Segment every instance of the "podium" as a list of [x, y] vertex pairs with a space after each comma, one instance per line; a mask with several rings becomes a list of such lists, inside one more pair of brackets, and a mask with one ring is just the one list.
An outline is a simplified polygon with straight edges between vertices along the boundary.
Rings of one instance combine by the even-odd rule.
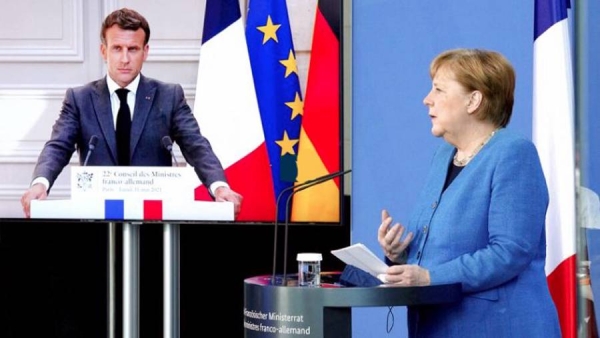
[[31, 206], [31, 218], [124, 221], [154, 221], [167, 222], [202, 221], [234, 221], [233, 204], [226, 202], [194, 201], [194, 191], [201, 183], [192, 167], [153, 167], [135, 166], [129, 167], [95, 166], [81, 167], [75, 166], [71, 168], [70, 191], [71, 195], [69, 200], [33, 200]]
[[251, 277], [244, 281], [244, 330], [246, 338], [284, 338], [299, 337], [336, 338], [351, 337], [351, 307], [401, 306], [449, 303], [458, 301], [462, 298], [460, 284], [435, 285], [422, 287], [396, 287], [390, 286], [368, 287], [344, 287], [337, 284], [340, 272], [322, 272], [321, 277], [321, 288], [297, 287], [297, 275], [290, 275], [286, 285], [272, 285], [272, 275]]
[[31, 205], [31, 219], [47, 219], [95, 221], [107, 221], [109, 226], [108, 258], [110, 267], [109, 276], [109, 336], [115, 336], [115, 310], [116, 222], [123, 223], [123, 288], [122, 301], [123, 307], [122, 338], [139, 338], [139, 226], [145, 222], [158, 222], [163, 224], [163, 338], [179, 338], [179, 324], [179, 223], [198, 221], [234, 221], [234, 208], [232, 202], [194, 201], [194, 188], [201, 184], [192, 167], [112, 167], [94, 166], [92, 167], [72, 167], [71, 172], [71, 200], [32, 200]]

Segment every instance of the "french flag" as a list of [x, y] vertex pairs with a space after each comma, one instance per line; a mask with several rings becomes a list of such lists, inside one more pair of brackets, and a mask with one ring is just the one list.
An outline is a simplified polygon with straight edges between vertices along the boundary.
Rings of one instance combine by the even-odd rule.
[[[264, 133], [259, 110], [243, 23], [238, 0], [207, 0], [194, 104], [194, 113], [204, 136], [210, 141], [213, 149], [225, 168], [227, 180], [231, 187], [244, 197], [241, 210], [236, 220], [243, 221], [273, 221], [275, 212], [275, 194]], [[205, 188], [201, 186], [195, 190], [195, 200], [211, 200]]]
[[104, 219], [119, 220], [133, 219], [152, 220], [163, 220], [163, 200], [132, 200], [128, 201], [115, 199], [108, 199], [104, 201]]
[[574, 103], [573, 75], [568, 14], [569, 0], [535, 0], [533, 89], [533, 140], [539, 152], [550, 195], [550, 201], [546, 219], [547, 254], [546, 263], [546, 273], [550, 291], [558, 311], [563, 338], [576, 337], [577, 331], [576, 271], [575, 208]]

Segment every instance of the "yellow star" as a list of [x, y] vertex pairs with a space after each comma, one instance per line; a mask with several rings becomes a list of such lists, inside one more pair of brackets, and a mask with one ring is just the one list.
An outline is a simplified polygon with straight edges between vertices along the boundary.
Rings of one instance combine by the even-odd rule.
[[290, 74], [294, 72], [298, 75], [297, 65], [295, 57], [291, 49], [289, 53], [288, 59], [284, 60], [280, 60], [280, 63], [284, 65], [286, 67], [286, 71], [285, 75], [286, 79]]
[[269, 39], [273, 39], [275, 42], [279, 42], [278, 41], [276, 33], [278, 29], [279, 29], [281, 25], [280, 24], [274, 25], [271, 19], [270, 15], [269, 15], [265, 26], [261, 26], [257, 27], [258, 30], [264, 33], [263, 42], [264, 45]]
[[303, 115], [303, 102], [300, 98], [300, 97], [299, 93], [296, 93], [295, 100], [290, 102], [285, 102], [286, 105], [292, 109], [292, 113], [291, 120], [293, 120], [296, 116], [301, 115]]
[[281, 156], [282, 156], [288, 153], [294, 156], [295, 152], [295, 151], [293, 147], [298, 143], [298, 139], [289, 139], [287, 132], [288, 131], [284, 131], [283, 139], [278, 141], [274, 141], [281, 147]]

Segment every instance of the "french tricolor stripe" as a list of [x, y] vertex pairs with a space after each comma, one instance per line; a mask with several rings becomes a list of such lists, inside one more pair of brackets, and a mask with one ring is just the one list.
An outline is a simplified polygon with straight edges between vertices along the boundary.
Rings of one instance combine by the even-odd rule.
[[143, 218], [145, 220], [163, 220], [163, 204], [162, 200], [143, 200], [143, 213], [144, 211]]
[[112, 220], [138, 219], [143, 220], [163, 220], [163, 200], [120, 200], [110, 199], [104, 201], [104, 219]]
[[104, 219], [119, 220], [123, 220], [125, 219], [124, 202], [123, 200], [105, 200], [105, 212]]
[[[227, 179], [232, 189], [245, 196], [237, 221], [269, 221], [274, 219], [275, 207], [275, 194], [263, 128], [253, 78], [240, 8], [238, 0], [207, 0], [194, 106], [194, 114], [198, 121], [202, 132], [210, 141], [214, 151], [224, 166]], [[195, 200], [208, 201], [212, 200], [204, 186], [195, 189]]]
[[575, 216], [574, 98], [571, 50], [568, 16], [569, 1], [565, 0], [537, 0], [535, 1], [533, 107], [533, 140], [537, 147], [547, 182], [550, 195], [550, 201], [546, 219], [547, 254], [546, 261], [546, 273], [550, 291], [558, 311], [563, 338], [577, 337], [576, 264]]

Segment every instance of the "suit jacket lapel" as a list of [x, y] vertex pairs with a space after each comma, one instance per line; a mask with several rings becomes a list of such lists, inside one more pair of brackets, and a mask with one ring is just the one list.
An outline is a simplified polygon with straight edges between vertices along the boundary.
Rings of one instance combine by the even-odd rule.
[[137, 93], [136, 94], [135, 110], [133, 114], [131, 129], [131, 134], [130, 153], [133, 154], [141, 135], [149, 115], [155, 97], [156, 85], [152, 83], [145, 77], [141, 75]]
[[93, 98], [93, 105], [104, 139], [105, 139], [114, 163], [117, 163], [117, 153], [116, 134], [114, 124], [114, 120], [108, 88], [106, 78], [104, 78], [96, 82]]

